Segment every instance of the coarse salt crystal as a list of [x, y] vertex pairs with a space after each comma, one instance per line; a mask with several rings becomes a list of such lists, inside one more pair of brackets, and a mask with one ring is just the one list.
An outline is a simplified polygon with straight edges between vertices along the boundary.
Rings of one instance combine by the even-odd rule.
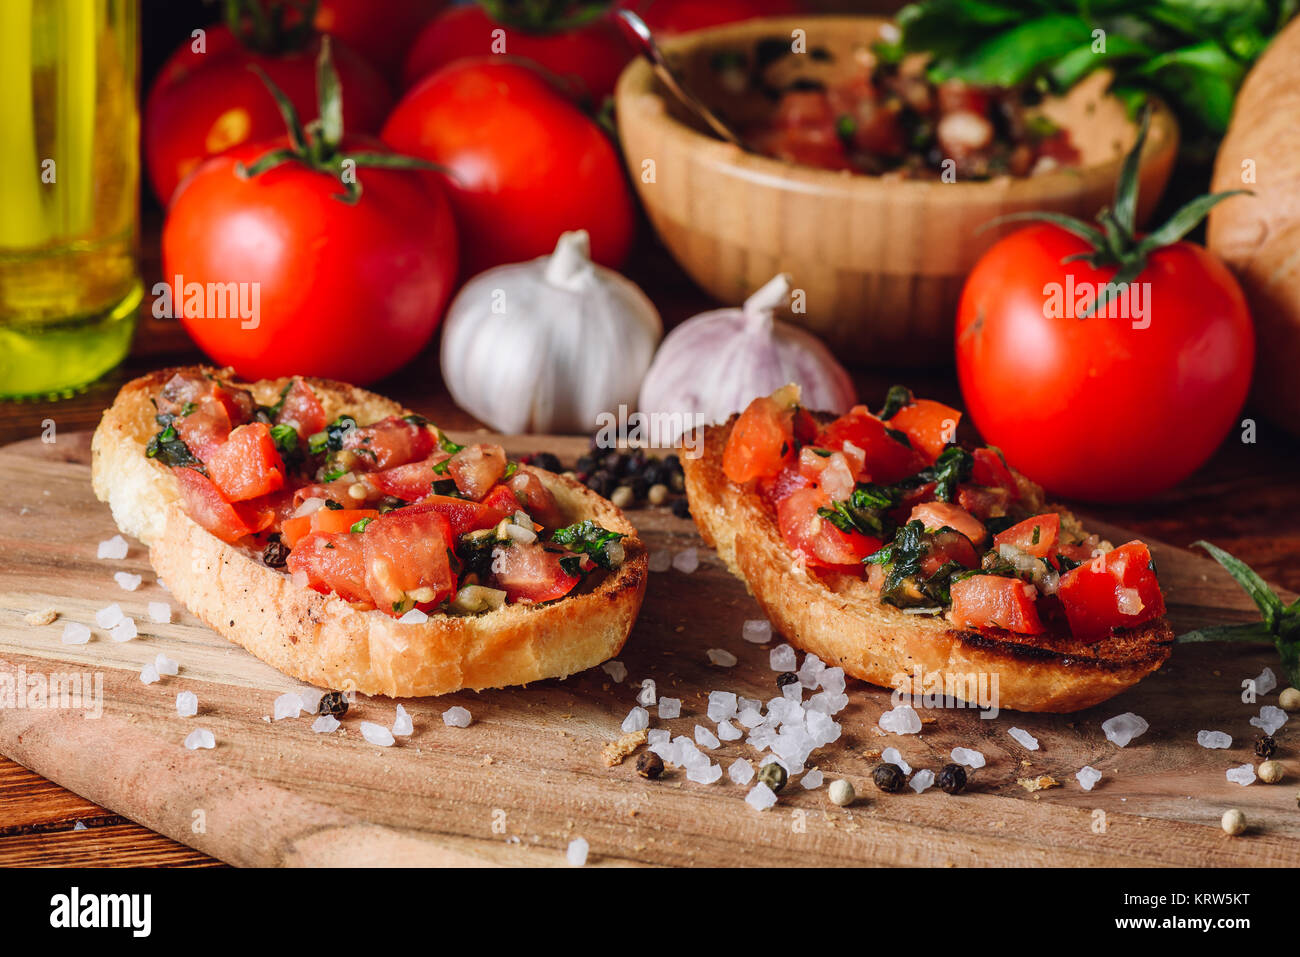
[[123, 620], [124, 615], [120, 606], [115, 603], [98, 610], [95, 614], [95, 621], [97, 626], [104, 629], [111, 628]]
[[423, 611], [417, 608], [412, 608], [396, 620], [399, 624], [423, 624], [429, 620], [428, 615]]
[[758, 811], [765, 811], [777, 803], [776, 794], [766, 784], [760, 783], [749, 791], [745, 800], [752, 808]]
[[275, 700], [273, 706], [273, 720], [277, 721], [289, 718], [295, 718], [299, 716], [302, 710], [302, 700], [298, 692], [289, 692], [279, 695]]
[[1102, 729], [1107, 739], [1120, 747], [1125, 747], [1133, 740], [1142, 735], [1150, 728], [1146, 720], [1131, 712], [1127, 712], [1113, 717], [1102, 723]]
[[1262, 673], [1253, 680], [1254, 690], [1257, 695], [1266, 695], [1276, 688], [1278, 683], [1276, 676], [1270, 667], [1265, 667]]
[[195, 729], [184, 739], [184, 747], [189, 750], [204, 749], [211, 749], [215, 747], [215, 738], [211, 731], [204, 729]]
[[720, 745], [720, 741], [715, 735], [702, 725], [696, 725], [694, 731], [695, 740], [697, 744], [709, 749], [715, 749]]
[[395, 738], [388, 728], [373, 722], [363, 721], [360, 725], [360, 730], [365, 740], [369, 743], [383, 747], [393, 746]]
[[669, 697], [660, 697], [657, 705], [658, 715], [661, 719], [670, 719], [679, 717], [681, 712], [681, 699]]
[[1075, 776], [1082, 788], [1087, 791], [1091, 791], [1097, 783], [1102, 778], [1102, 772], [1090, 766], [1085, 766], [1078, 771]]
[[571, 840], [566, 849], [566, 861], [570, 866], [579, 867], [583, 866], [587, 863], [589, 852], [589, 842], [583, 838], [579, 837]]
[[654, 679], [647, 678], [642, 681], [641, 688], [637, 696], [637, 703], [642, 706], [647, 708], [655, 705], [657, 696], [656, 693], [656, 684]]
[[648, 559], [648, 567], [649, 571], [656, 573], [666, 572], [672, 565], [673, 557], [670, 551], [663, 549], [658, 549], [651, 552]]
[[1236, 767], [1226, 770], [1226, 779], [1230, 782], [1243, 786], [1248, 786], [1256, 780], [1257, 775], [1253, 764], [1246, 763]]
[[341, 725], [336, 717], [329, 714], [319, 715], [313, 722], [311, 726], [312, 731], [318, 733], [329, 733], [334, 731]]
[[716, 723], [732, 718], [737, 713], [737, 697], [735, 693], [720, 691], [710, 691], [709, 700], [707, 711], [708, 718]]
[[728, 721], [724, 720], [717, 723], [717, 736], [723, 741], [730, 741], [737, 740], [743, 736], [743, 732]]
[[721, 777], [723, 772], [720, 764], [715, 764], [707, 761], [701, 764], [687, 765], [687, 779], [696, 783], [707, 784], [716, 783]]
[[818, 686], [821, 673], [826, 669], [826, 665], [816, 655], [808, 654], [798, 670], [797, 675], [803, 687], [814, 689]]
[[472, 717], [470, 712], [466, 709], [458, 705], [447, 710], [443, 715], [444, 723], [448, 726], [462, 728], [469, 727]]
[[750, 782], [753, 778], [755, 773], [751, 762], [745, 759], [741, 758], [732, 763], [728, 770], [728, 775], [731, 781], [738, 785], [744, 786]]
[[751, 729], [762, 723], [763, 717], [761, 713], [757, 708], [750, 707], [742, 710], [738, 713], [736, 720], [747, 729]]
[[172, 609], [169, 603], [162, 602], [149, 602], [147, 608], [148, 618], [155, 623], [170, 623], [172, 620]]
[[822, 786], [824, 779], [823, 772], [815, 768], [806, 772], [802, 777], [800, 781], [801, 785], [807, 790], [812, 790]]
[[973, 769], [977, 769], [985, 766], [986, 760], [983, 754], [977, 750], [958, 747], [952, 750], [951, 757], [954, 762], [968, 766]]
[[1033, 735], [1026, 731], [1017, 727], [1012, 727], [1008, 732], [1010, 736], [1028, 750], [1035, 751], [1039, 749], [1039, 742]]
[[154, 664], [150, 663], [146, 663], [143, 667], [140, 676], [141, 683], [150, 684], [160, 682], [160, 676]]
[[669, 742], [671, 738], [671, 732], [665, 729], [653, 729], [648, 731], [647, 738], [647, 742], [650, 747]]
[[109, 636], [111, 640], [119, 643], [129, 641], [138, 636], [138, 630], [134, 619], [125, 616], [124, 619], [109, 629]]
[[672, 559], [672, 567], [681, 572], [687, 574], [695, 573], [699, 565], [699, 561], [697, 549], [693, 548], [688, 548], [674, 555]]
[[1272, 735], [1288, 721], [1289, 715], [1280, 708], [1272, 705], [1266, 705], [1261, 708], [1259, 716], [1250, 719], [1250, 724], [1263, 730], [1266, 735]]
[[391, 730], [393, 735], [398, 736], [410, 736], [413, 732], [413, 722], [411, 717], [402, 704], [396, 705], [396, 715], [394, 723]]
[[620, 684], [625, 681], [628, 673], [626, 666], [621, 661], [615, 660], [604, 662], [601, 667], [611, 678], [615, 682]]
[[882, 762], [895, 765], [902, 770], [904, 774], [909, 774], [912, 770], [911, 766], [905, 761], [898, 750], [892, 747], [884, 749], [881, 755]]
[[127, 557], [129, 546], [125, 539], [120, 535], [116, 535], [112, 538], [98, 543], [97, 554], [98, 559], [120, 560]]
[[90, 640], [92, 632], [88, 626], [77, 622], [67, 621], [64, 627], [61, 638], [62, 643], [76, 645], [85, 644]]
[[299, 697], [302, 703], [303, 710], [310, 714], [316, 714], [319, 710], [319, 705], [324, 693], [321, 689], [311, 688], [307, 688], [299, 691]]
[[772, 636], [772, 628], [770, 622], [764, 618], [754, 620], [746, 620], [742, 627], [742, 637], [745, 641], [757, 644], [764, 644], [770, 641]]
[[796, 653], [793, 647], [788, 644], [781, 644], [771, 650], [769, 656], [770, 670], [778, 672], [785, 672], [794, 671], [796, 666]]
[[935, 778], [934, 772], [928, 769], [923, 769], [918, 771], [914, 774], [909, 782], [909, 787], [919, 794], [923, 792], [933, 785]]
[[182, 691], [177, 694], [176, 699], [176, 708], [178, 716], [183, 717], [191, 717], [197, 714], [198, 706], [198, 700], [196, 694], [191, 691]]
[[911, 705], [901, 705], [882, 714], [878, 722], [881, 729], [889, 733], [906, 734], [914, 734], [920, 732], [922, 725], [919, 715]]
[[132, 592], [139, 588], [143, 580], [141, 575], [124, 572], [118, 572], [114, 574], [114, 579], [121, 589]]
[[846, 681], [844, 669], [836, 666], [822, 670], [819, 677], [820, 687], [826, 692], [833, 695], [843, 694], [846, 687]]
[[1209, 749], [1223, 749], [1230, 748], [1233, 740], [1231, 736], [1226, 733], [1215, 730], [1202, 730], [1197, 733], [1196, 741], [1201, 747]]
[[154, 665], [159, 675], [176, 676], [179, 672], [179, 664], [161, 652], [156, 655]]
[[707, 655], [711, 663], [716, 666], [729, 668], [734, 666], [738, 663], [738, 659], [734, 654], [724, 649], [714, 648], [708, 650]]
[[621, 730], [625, 733], [630, 733], [642, 730], [648, 727], [649, 723], [649, 717], [648, 712], [644, 707], [637, 706], [632, 708], [621, 724]]

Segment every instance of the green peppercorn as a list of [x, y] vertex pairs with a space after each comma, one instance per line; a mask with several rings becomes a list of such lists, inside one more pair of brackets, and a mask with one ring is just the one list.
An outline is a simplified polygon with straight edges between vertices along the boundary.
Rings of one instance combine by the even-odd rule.
[[318, 713], [322, 715], [331, 715], [337, 718], [343, 716], [348, 711], [349, 705], [344, 692], [340, 691], [329, 691], [321, 697], [318, 708]]
[[953, 763], [949, 763], [942, 768], [937, 778], [938, 786], [947, 794], [957, 794], [965, 789], [967, 782], [967, 773], [963, 766]]
[[872, 773], [872, 779], [878, 789], [887, 793], [896, 793], [902, 790], [905, 784], [905, 776], [901, 769], [895, 765], [888, 763], [877, 764]]
[[758, 782], [764, 784], [775, 793], [780, 792], [786, 784], [787, 778], [787, 772], [779, 763], [772, 761], [762, 767], [757, 776]]

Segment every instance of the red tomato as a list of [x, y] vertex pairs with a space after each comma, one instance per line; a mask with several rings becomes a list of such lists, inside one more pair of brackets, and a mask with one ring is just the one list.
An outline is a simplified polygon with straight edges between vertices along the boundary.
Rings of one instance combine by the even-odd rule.
[[306, 575], [308, 586], [324, 594], [332, 592], [349, 602], [370, 602], [367, 580], [363, 535], [343, 532], [329, 535], [316, 533], [308, 534], [296, 542], [287, 558], [286, 566], [290, 573], [302, 573]]
[[213, 480], [229, 501], [245, 501], [277, 491], [284, 486], [284, 465], [270, 433], [270, 427], [263, 422], [239, 426], [232, 431], [225, 442], [215, 448], [204, 461]]
[[457, 489], [463, 494], [477, 501], [482, 499], [502, 477], [507, 466], [505, 451], [498, 445], [488, 444], [476, 444], [465, 447], [450, 458], [447, 465], [447, 473], [455, 482]]
[[1041, 634], [1047, 630], [1041, 621], [1036, 606], [1037, 593], [1033, 586], [1014, 578], [991, 575], [977, 575], [951, 583], [950, 591], [952, 600], [951, 617], [956, 628], [1000, 628], [1021, 634]]
[[735, 422], [725, 448], [723, 458], [723, 470], [729, 480], [741, 484], [756, 479], [776, 477], [784, 468], [797, 462], [794, 446], [793, 421], [793, 410], [768, 396], [760, 396], [752, 401]]
[[434, 604], [455, 593], [456, 580], [451, 568], [450, 552], [454, 544], [446, 517], [434, 509], [404, 508], [387, 513], [374, 520], [357, 537], [363, 542], [366, 586], [371, 599], [380, 610], [395, 617], [400, 616], [414, 604]]
[[1061, 578], [1058, 592], [1073, 634], [1083, 640], [1098, 641], [1109, 636], [1113, 628], [1135, 626], [1165, 613], [1165, 605], [1147, 546], [1134, 540], [1079, 566]]
[[292, 549], [300, 540], [311, 532], [311, 514], [285, 518], [281, 523], [280, 530], [282, 542]]
[[1019, 498], [1019, 490], [1014, 476], [997, 451], [985, 446], [974, 451], [971, 479], [975, 484], [989, 488], [1002, 488], [1008, 490], [1010, 501]]
[[803, 5], [795, 0], [620, 0], [617, 6], [631, 10], [641, 16], [652, 30], [664, 34], [684, 33], [713, 26], [756, 18], [787, 16], [803, 12]]
[[422, 78], [455, 60], [470, 56], [505, 55], [529, 60], [566, 81], [570, 80], [596, 104], [612, 94], [618, 77], [634, 53], [616, 24], [607, 18], [600, 18], [576, 27], [534, 31], [495, 21], [476, 3], [445, 10], [425, 27], [416, 40], [405, 62], [404, 87], [411, 88]]
[[828, 448], [839, 449], [847, 442], [865, 453], [865, 469], [871, 481], [883, 484], [892, 484], [923, 469], [927, 464], [919, 451], [899, 441], [888, 433], [884, 424], [863, 406], [857, 406], [825, 428], [818, 439], [818, 444]]
[[432, 471], [434, 466], [450, 457], [444, 452], [438, 452], [424, 460], [398, 466], [370, 474], [367, 481], [382, 493], [412, 502], [422, 499], [431, 494], [432, 484], [441, 477]]
[[[805, 447], [800, 451], [799, 462], [800, 474], [811, 484], [816, 484], [834, 501], [848, 500], [855, 488], [855, 474], [861, 471], [860, 467], [856, 470], [851, 467], [847, 455], [841, 451], [816, 450], [812, 447]], [[855, 457], [860, 466], [861, 455]]]
[[426, 458], [434, 449], [436, 442], [433, 432], [427, 426], [415, 423], [398, 416], [391, 416], [370, 425], [349, 430], [344, 434], [342, 448], [356, 453], [359, 469], [380, 471]]
[[[567, 524], [567, 519], [551, 492], [536, 475], [521, 469], [507, 481], [506, 485], [517, 501], [532, 519], [547, 528], [559, 528]], [[493, 507], [505, 507], [506, 502], [503, 496]]]
[[559, 564], [564, 555], [557, 552], [549, 551], [539, 543], [524, 545], [517, 543], [500, 549], [499, 558], [494, 556], [493, 565], [494, 577], [498, 585], [507, 592], [507, 601], [547, 602], [558, 599], [569, 593], [582, 579], [578, 576], [568, 575]]
[[634, 236], [634, 207], [618, 152], [600, 128], [532, 68], [499, 57], [460, 60], [425, 78], [400, 101], [384, 127], [383, 139], [397, 151], [439, 164], [451, 174], [427, 173], [423, 176], [446, 187], [462, 240], [462, 274], [468, 277], [492, 266], [523, 261], [552, 253], [561, 232], [584, 228], [590, 235], [592, 257], [597, 263], [616, 268], [624, 261]]
[[957, 502], [961, 507], [982, 521], [986, 521], [991, 517], [1005, 515], [1012, 496], [1006, 488], [989, 488], [977, 485], [963, 484], [958, 486]]
[[784, 542], [794, 551], [804, 557], [809, 564], [860, 574], [862, 559], [883, 547], [881, 540], [855, 532], [844, 532], [818, 514], [818, 508], [830, 506], [830, 498], [821, 489], [809, 488], [793, 492], [782, 500], [777, 507], [777, 520]]
[[1038, 558], [1053, 558], [1057, 553], [1060, 529], [1060, 514], [1055, 512], [1050, 512], [1023, 521], [997, 534], [994, 538], [994, 547], [1009, 544], [1021, 551]]
[[180, 414], [173, 421], [173, 425], [182, 440], [196, 457], [205, 462], [226, 439], [232, 428], [232, 421], [225, 405], [212, 395], [201, 397], [194, 402], [194, 408], [187, 414]]
[[976, 544], [981, 543], [987, 536], [987, 532], [983, 524], [960, 505], [939, 501], [917, 504], [910, 513], [909, 520], [920, 520], [927, 530], [936, 530], [947, 526]]
[[305, 439], [325, 428], [328, 422], [322, 406], [310, 386], [296, 378], [285, 396], [276, 423], [291, 424], [300, 437]]
[[812, 485], [812, 481], [799, 470], [794, 468], [786, 468], [773, 477], [759, 479], [756, 487], [758, 493], [768, 506], [774, 509], [785, 497], [802, 488], [806, 488]]
[[461, 535], [471, 531], [495, 527], [502, 519], [514, 513], [515, 506], [512, 494], [507, 508], [502, 508], [500, 497], [492, 504], [478, 502], [447, 496], [431, 495], [402, 511], [435, 511], [447, 521], [451, 537], [453, 541]]
[[311, 529], [313, 533], [332, 534], [350, 532], [357, 523], [365, 519], [376, 519], [380, 513], [373, 509], [335, 509], [322, 507], [311, 514]]
[[[179, 183], [205, 159], [240, 145], [269, 139], [284, 133], [284, 123], [270, 91], [250, 66], [259, 66], [293, 103], [303, 120], [316, 116], [316, 60], [320, 44], [317, 39], [300, 51], [268, 56], [248, 50], [224, 25], [214, 25], [205, 29], [205, 52], [195, 51], [193, 39], [180, 46], [159, 71], [145, 103], [142, 136], [146, 168], [153, 190], [164, 206], [169, 205]], [[386, 81], [368, 62], [341, 43], [330, 44], [343, 93], [345, 126], [357, 133], [378, 132], [393, 101]]]
[[956, 562], [969, 569], [978, 567], [980, 562], [975, 546], [966, 535], [950, 529], [937, 531], [929, 541], [920, 567], [921, 575], [928, 578], [949, 562]]
[[376, 0], [320, 0], [314, 22], [317, 30], [339, 38], [383, 73], [395, 85], [400, 81], [403, 64], [422, 27], [446, 6], [447, 0], [384, 0], [377, 10]]
[[909, 439], [913, 448], [926, 457], [928, 464], [932, 464], [955, 437], [956, 429], [961, 417], [960, 412], [942, 403], [926, 399], [916, 399], [913, 403], [899, 410], [887, 423], [891, 428], [903, 432]]
[[[356, 173], [364, 192], [354, 206], [339, 199], [339, 179], [292, 161], [248, 179], [238, 176], [235, 168], [287, 143], [277, 140], [238, 148], [206, 162], [176, 195], [163, 226], [163, 275], [183, 277], [186, 284], [238, 283], [252, 305], [249, 319], [194, 316], [175, 305], [189, 334], [206, 353], [250, 380], [296, 373], [366, 384], [401, 367], [426, 344], [439, 323], [457, 268], [454, 224], [445, 198], [416, 172], [361, 167]], [[353, 145], [374, 149], [372, 142], [355, 141]]]
[[1129, 501], [1150, 496], [1182, 480], [1206, 460], [1232, 426], [1246, 396], [1253, 366], [1254, 336], [1245, 300], [1234, 278], [1220, 262], [1202, 248], [1182, 241], [1154, 252], [1136, 281], [1148, 290], [1144, 320], [1101, 317], [1046, 318], [1048, 285], [1106, 283], [1116, 270], [1094, 270], [1086, 261], [1061, 262], [1090, 249], [1082, 240], [1053, 225], [1035, 225], [1012, 233], [989, 250], [971, 272], [962, 294], [956, 331], [958, 373], [966, 405], [983, 438], [1002, 449], [1010, 465], [1058, 495], [1095, 501]]
[[199, 525], [223, 541], [233, 543], [256, 530], [225, 497], [213, 482], [197, 470], [189, 468], [176, 468], [171, 471], [179, 484], [185, 513]]

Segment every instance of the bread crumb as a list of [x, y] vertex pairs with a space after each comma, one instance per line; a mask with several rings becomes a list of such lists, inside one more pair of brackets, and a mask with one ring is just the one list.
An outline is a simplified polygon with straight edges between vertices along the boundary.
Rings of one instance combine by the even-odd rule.
[[27, 624], [34, 626], [44, 626], [53, 623], [58, 617], [58, 612], [52, 608], [47, 608], [42, 610], [30, 612], [24, 618]]
[[1046, 774], [1035, 777], [1018, 778], [1017, 783], [1028, 791], [1033, 792], [1061, 786], [1060, 782]]
[[642, 729], [622, 735], [619, 739], [604, 744], [602, 754], [607, 767], [614, 767], [622, 763], [624, 759], [647, 741], [648, 737], [648, 729]]

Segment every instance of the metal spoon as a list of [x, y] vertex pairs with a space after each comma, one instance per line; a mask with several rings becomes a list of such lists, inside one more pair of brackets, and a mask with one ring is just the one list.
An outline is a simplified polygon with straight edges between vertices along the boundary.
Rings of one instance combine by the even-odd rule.
[[649, 61], [660, 79], [676, 96], [685, 105], [704, 121], [714, 133], [726, 141], [743, 149], [747, 148], [739, 135], [735, 132], [698, 98], [687, 90], [669, 66], [646, 23], [635, 13], [625, 9], [616, 11], [616, 17], [624, 22], [635, 39], [641, 52]]

